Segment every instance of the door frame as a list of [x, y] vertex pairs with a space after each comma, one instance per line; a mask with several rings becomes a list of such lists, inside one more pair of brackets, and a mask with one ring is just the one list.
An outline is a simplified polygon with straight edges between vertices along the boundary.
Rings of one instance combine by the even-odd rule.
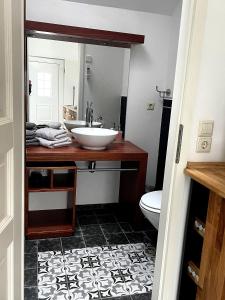
[[[173, 101], [175, 104], [172, 108], [165, 172], [160, 220], [157, 248], [153, 291], [152, 300], [173, 300], [178, 299], [181, 263], [182, 263], [183, 241], [185, 232], [186, 220], [190, 183], [190, 179], [184, 175], [184, 168], [186, 167], [189, 156], [189, 150], [192, 143], [191, 128], [192, 130], [193, 110], [196, 102], [197, 90], [201, 60], [201, 56], [206, 18], [208, 0], [183, 0], [183, 4], [181, 18], [180, 31], [174, 89], [174, 97]], [[179, 164], [175, 163], [177, 148], [177, 143], [180, 123], [184, 125], [182, 144]]]
[[[195, 103], [195, 91], [202, 44], [201, 34], [204, 27], [205, 13], [205, 9], [207, 5], [207, 0], [183, 0], [181, 19], [177, 62], [175, 78], [173, 104], [171, 115], [171, 120], [166, 163], [164, 180], [162, 204], [157, 249], [156, 262], [152, 300], [175, 300], [177, 296], [184, 233], [186, 217], [188, 196], [189, 192], [189, 179], [183, 174], [183, 170], [186, 165], [190, 143], [192, 114], [190, 114]], [[177, 166], [175, 160], [179, 127], [180, 122], [184, 125], [184, 131], [180, 162]], [[182, 195], [183, 204], [179, 203]], [[189, 76], [193, 71], [194, 77]], [[201, 12], [201, 5], [203, 9]]]
[[[29, 62], [37, 62], [42, 63], [57, 64], [59, 67], [59, 76], [58, 80], [59, 80], [58, 90], [59, 94], [59, 98], [58, 107], [60, 107], [63, 109], [58, 109], [59, 113], [59, 122], [63, 122], [63, 114], [64, 96], [64, 92], [65, 68], [65, 61], [64, 59], [49, 57], [35, 56], [29, 55], [29, 48], [28, 50], [27, 69], [28, 77], [29, 79]], [[28, 121], [29, 119], [29, 112], [28, 114]], [[30, 106], [28, 105], [27, 105], [28, 107]], [[28, 98], [29, 100], [29, 95]]]

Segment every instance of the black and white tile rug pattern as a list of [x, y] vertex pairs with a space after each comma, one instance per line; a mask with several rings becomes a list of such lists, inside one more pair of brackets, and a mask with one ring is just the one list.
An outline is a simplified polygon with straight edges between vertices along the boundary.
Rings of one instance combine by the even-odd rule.
[[135, 243], [133, 244], [112, 245], [65, 250], [62, 255], [62, 251], [52, 251], [38, 252], [38, 299], [47, 300], [78, 300], [101, 299], [110, 299], [116, 297], [119, 299], [131, 299], [132, 295], [149, 295], [149, 298], [142, 299], [150, 299], [150, 293], [152, 289], [154, 269], [155, 251], [155, 247], [148, 243]]

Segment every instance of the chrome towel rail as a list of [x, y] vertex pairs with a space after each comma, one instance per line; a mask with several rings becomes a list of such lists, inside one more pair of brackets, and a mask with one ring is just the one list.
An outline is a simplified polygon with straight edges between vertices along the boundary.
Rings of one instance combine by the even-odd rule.
[[78, 167], [77, 172], [88, 172], [92, 173], [97, 172], [114, 171], [122, 172], [124, 171], [128, 172], [126, 171], [131, 171], [133, 172], [138, 171], [138, 168], [92, 168], [94, 169], [88, 168], [79, 168]]

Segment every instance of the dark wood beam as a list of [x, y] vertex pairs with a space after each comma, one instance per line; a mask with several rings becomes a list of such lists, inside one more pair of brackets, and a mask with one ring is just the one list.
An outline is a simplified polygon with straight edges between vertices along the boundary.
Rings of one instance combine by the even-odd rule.
[[46, 23], [27, 20], [25, 22], [25, 35], [33, 37], [40, 38], [59, 40], [73, 42], [111, 46], [127, 48], [130, 48], [131, 45], [144, 43], [145, 36], [136, 34], [127, 33], [110, 31], [96, 29], [77, 27], [70, 26], [58, 24]]

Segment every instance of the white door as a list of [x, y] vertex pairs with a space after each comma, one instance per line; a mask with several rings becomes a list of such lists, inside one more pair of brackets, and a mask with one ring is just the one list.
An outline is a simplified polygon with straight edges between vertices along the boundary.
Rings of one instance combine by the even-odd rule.
[[[186, 221], [190, 181], [188, 177], [184, 175], [184, 170], [186, 166], [192, 141], [192, 137], [191, 133], [193, 117], [197, 99], [197, 90], [199, 79], [199, 71], [201, 67], [201, 59], [205, 26], [208, 1], [202, 0], [183, 0], [183, 4], [178, 51], [174, 91], [174, 105], [172, 109], [170, 129], [168, 144], [166, 166], [165, 171], [162, 202], [158, 240], [154, 283], [152, 300], [173, 300], [178, 299], [177, 296], [183, 247], [183, 243]], [[183, 135], [179, 163], [175, 163], [176, 158], [179, 123], [184, 125]]]
[[24, 98], [23, 87], [24, 83], [23, 72], [23, 42], [24, 44], [23, 29], [24, 18], [23, 13], [24, 9], [22, 0], [0, 0], [0, 300], [23, 300], [23, 231], [23, 189], [23, 130], [24, 126], [23, 122]]
[[37, 123], [42, 123], [50, 121], [60, 121], [63, 108], [63, 89], [62, 91], [63, 83], [63, 76], [64, 64], [63, 60], [47, 58], [35, 57], [30, 56], [28, 63], [28, 69], [29, 79], [32, 85], [31, 92], [29, 99], [29, 121]]

